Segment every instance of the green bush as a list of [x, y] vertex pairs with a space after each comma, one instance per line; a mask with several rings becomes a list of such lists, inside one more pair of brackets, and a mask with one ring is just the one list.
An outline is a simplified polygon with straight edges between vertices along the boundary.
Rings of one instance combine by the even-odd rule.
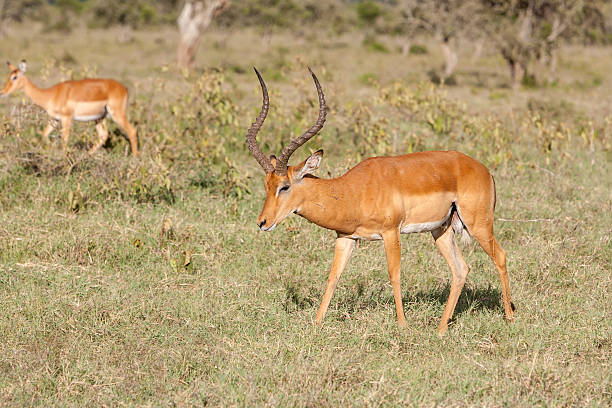
[[423, 55], [428, 54], [428, 50], [427, 50], [426, 46], [418, 44], [412, 44], [409, 49], [409, 53], [413, 55]]
[[380, 6], [375, 2], [370, 0], [361, 1], [356, 4], [356, 9], [359, 19], [366, 23], [370, 24], [375, 22], [378, 17], [382, 14], [382, 10]]
[[389, 51], [388, 47], [382, 43], [377, 40], [375, 36], [370, 35], [366, 35], [363, 41], [363, 45], [368, 51], [377, 52], [388, 53]]

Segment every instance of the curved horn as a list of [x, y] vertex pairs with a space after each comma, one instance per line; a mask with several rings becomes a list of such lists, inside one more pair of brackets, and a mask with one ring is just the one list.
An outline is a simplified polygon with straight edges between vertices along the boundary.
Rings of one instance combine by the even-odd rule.
[[320, 107], [319, 111], [319, 115], [315, 125], [308, 130], [295, 140], [291, 141], [289, 145], [284, 147], [276, 164], [276, 173], [280, 175], [285, 175], [287, 172], [287, 164], [290, 157], [294, 152], [298, 148], [308, 141], [311, 138], [318, 133], [323, 126], [326, 119], [327, 108], [325, 102], [324, 95], [320, 84], [316, 76], [310, 68], [309, 66], [308, 69], [314, 80], [318, 95]]
[[254, 69], [262, 88], [263, 100], [261, 112], [249, 129], [246, 135], [246, 142], [249, 149], [257, 161], [262, 167], [266, 173], [274, 172], [274, 168], [268, 158], [263, 153], [257, 143], [256, 136], [264, 121], [267, 115], [269, 107], [269, 100], [266, 86], [262, 77], [255, 67]]

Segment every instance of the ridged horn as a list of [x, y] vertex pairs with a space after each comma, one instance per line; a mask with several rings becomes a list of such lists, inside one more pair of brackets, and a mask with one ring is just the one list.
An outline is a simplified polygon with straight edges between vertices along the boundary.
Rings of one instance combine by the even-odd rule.
[[314, 125], [299, 137], [291, 141], [289, 145], [284, 147], [276, 163], [275, 172], [280, 175], [286, 175], [288, 160], [295, 151], [297, 149], [318, 133], [323, 126], [326, 119], [327, 109], [325, 102], [324, 95], [320, 84], [316, 76], [310, 68], [309, 66], [308, 69], [313, 78], [317, 90], [320, 108], [318, 119]]
[[268, 158], [262, 152], [256, 140], [256, 136], [262, 125], [267, 115], [269, 108], [269, 99], [267, 89], [264, 80], [256, 68], [253, 68], [259, 80], [262, 89], [263, 99], [261, 111], [259, 115], [249, 129], [246, 135], [246, 142], [249, 149], [257, 161], [259, 163], [266, 173], [270, 173], [274, 171], [272, 164]]

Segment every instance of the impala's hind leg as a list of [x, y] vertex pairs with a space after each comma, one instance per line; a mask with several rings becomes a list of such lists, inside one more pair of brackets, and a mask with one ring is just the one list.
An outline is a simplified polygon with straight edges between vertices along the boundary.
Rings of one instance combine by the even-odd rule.
[[91, 155], [95, 153], [99, 148], [105, 144], [109, 137], [108, 131], [105, 120], [101, 119], [101, 120], [97, 121], [95, 126], [98, 134], [99, 138], [98, 142], [89, 150], [88, 154]]
[[493, 226], [492, 221], [484, 225], [477, 224], [470, 228], [468, 225], [468, 229], [472, 235], [479, 243], [483, 249], [493, 261], [499, 273], [502, 289], [502, 294], [504, 305], [506, 319], [510, 321], [514, 320], [513, 316], [514, 306], [511, 300], [509, 281], [506, 263], [506, 253], [497, 241], [493, 234]]
[[72, 119], [70, 116], [66, 116], [61, 118], [62, 132], [62, 145], [64, 152], [68, 152], [68, 142], [69, 138]]
[[466, 280], [469, 270], [458, 248], [453, 235], [453, 229], [447, 225], [432, 231], [432, 235], [438, 248], [447, 262], [451, 270], [452, 276], [450, 291], [446, 306], [437, 329], [438, 335], [442, 336], [447, 331], [449, 322], [453, 314], [459, 297]]
[[111, 117], [127, 135], [129, 140], [133, 156], [138, 155], [138, 140], [136, 128], [129, 122], [127, 117], [128, 99], [126, 97], [118, 102], [110, 102], [108, 108]]

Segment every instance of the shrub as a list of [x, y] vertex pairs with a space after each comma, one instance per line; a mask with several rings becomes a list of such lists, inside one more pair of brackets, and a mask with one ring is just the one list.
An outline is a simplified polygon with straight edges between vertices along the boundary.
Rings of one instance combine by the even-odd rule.
[[382, 14], [382, 10], [380, 6], [376, 2], [369, 0], [364, 0], [366, 1], [361, 1], [356, 4], [356, 9], [359, 19], [366, 23], [370, 24], [374, 23], [377, 18]]
[[428, 50], [427, 50], [426, 46], [418, 44], [412, 44], [409, 49], [409, 53], [413, 55], [423, 55], [428, 54]]

